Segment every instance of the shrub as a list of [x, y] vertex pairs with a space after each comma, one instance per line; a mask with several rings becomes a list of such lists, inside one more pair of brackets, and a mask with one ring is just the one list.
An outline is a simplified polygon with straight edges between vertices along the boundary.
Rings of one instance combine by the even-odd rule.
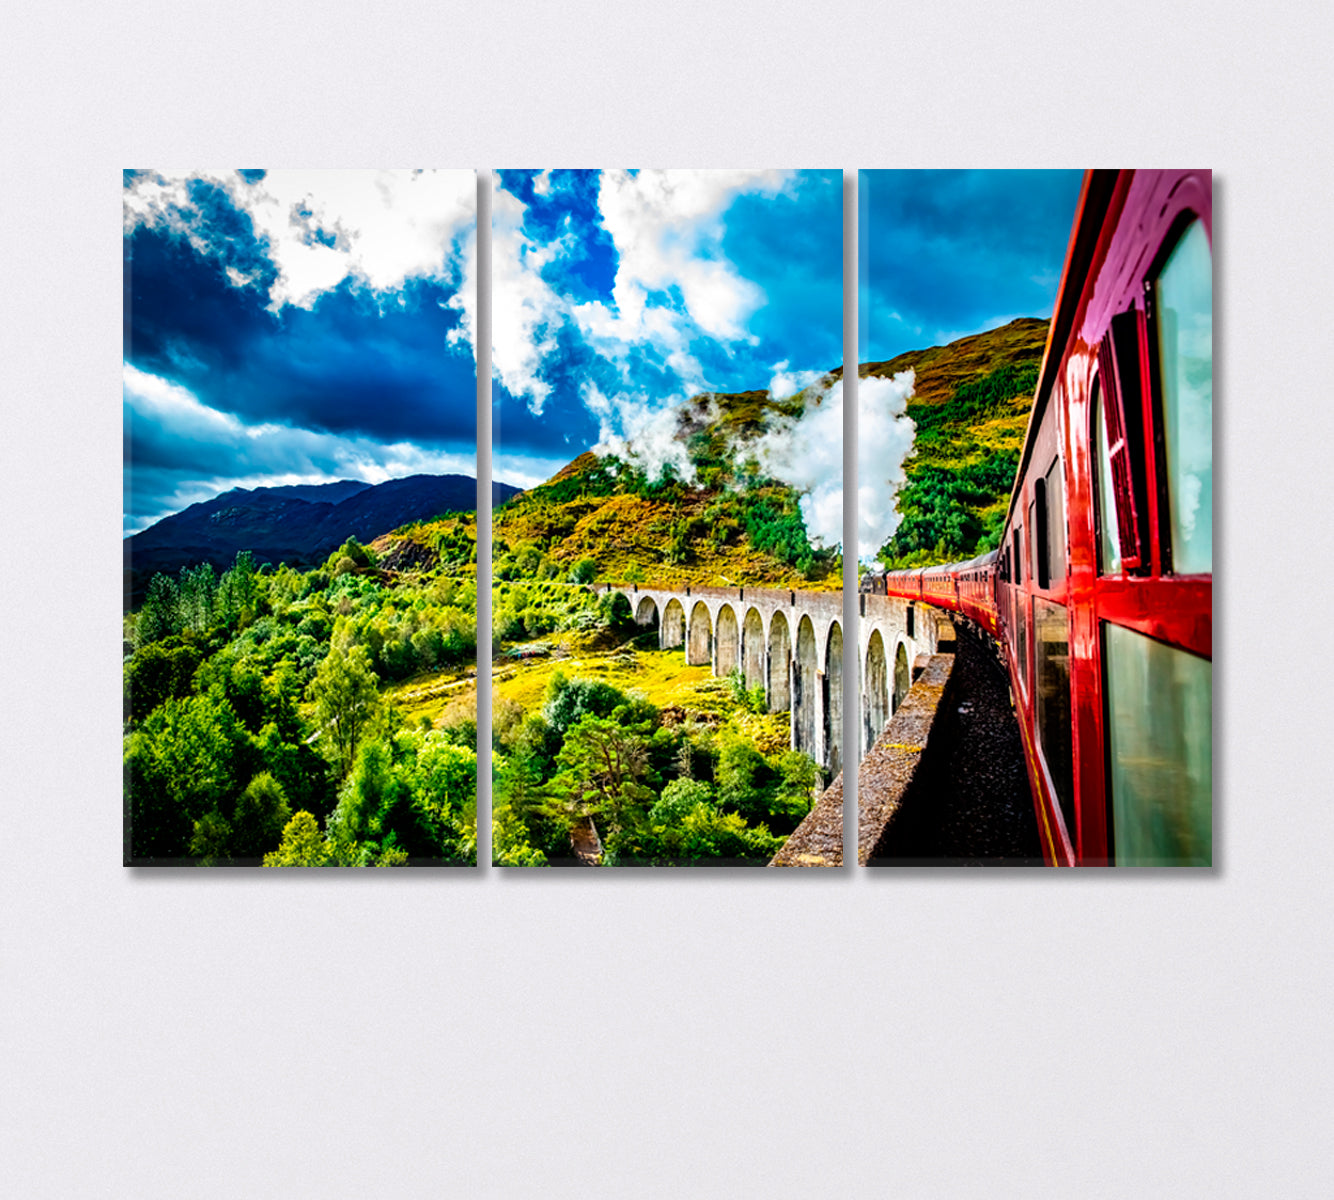
[[714, 790], [708, 783], [692, 779], [680, 778], [668, 783], [649, 813], [649, 824], [656, 825], [678, 826], [697, 805], [713, 806]]
[[569, 680], [558, 670], [552, 677], [548, 685], [543, 715], [547, 723], [560, 734], [564, 734], [569, 728], [586, 716], [610, 717], [616, 708], [630, 703], [630, 697], [610, 684], [599, 680], [581, 679]]

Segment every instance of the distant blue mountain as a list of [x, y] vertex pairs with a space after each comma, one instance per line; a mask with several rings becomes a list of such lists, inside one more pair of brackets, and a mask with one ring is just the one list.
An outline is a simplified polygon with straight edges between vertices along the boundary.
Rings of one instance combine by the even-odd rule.
[[[133, 591], [141, 591], [151, 574], [207, 561], [222, 570], [232, 564], [238, 551], [251, 550], [257, 562], [288, 562], [302, 567], [321, 560], [350, 536], [364, 543], [405, 524], [451, 512], [475, 511], [477, 480], [461, 475], [416, 475], [375, 485], [348, 480], [327, 484], [233, 489], [167, 517], [124, 541], [125, 568], [134, 573]], [[493, 483], [493, 503], [502, 504], [521, 490], [503, 483]]]

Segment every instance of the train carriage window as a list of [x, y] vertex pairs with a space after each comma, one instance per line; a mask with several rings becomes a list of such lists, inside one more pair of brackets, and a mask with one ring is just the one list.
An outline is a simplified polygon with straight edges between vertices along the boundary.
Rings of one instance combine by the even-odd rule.
[[1036, 696], [1036, 718], [1043, 757], [1047, 765], [1072, 844], [1077, 844], [1074, 809], [1069, 654], [1069, 623], [1067, 607], [1035, 596], [1033, 601]]
[[1153, 285], [1168, 501], [1168, 542], [1173, 573], [1200, 574], [1212, 572], [1212, 268], [1209, 241], [1201, 221], [1195, 219], [1176, 244]]
[[1212, 864], [1212, 662], [1108, 622], [1103, 624], [1103, 642], [1110, 816], [1113, 858], [1118, 865], [1144, 866]]
[[1107, 461], [1108, 503], [1103, 507], [1116, 515], [1113, 524], [1117, 537], [1119, 569], [1138, 574], [1148, 573], [1151, 559], [1146, 545], [1147, 515], [1147, 462], [1143, 427], [1140, 359], [1142, 320], [1140, 312], [1133, 308], [1114, 316], [1098, 351], [1101, 410], [1108, 449]]
[[1050, 558], [1050, 537], [1048, 517], [1047, 484], [1045, 477], [1036, 480], [1034, 487], [1034, 501], [1030, 509], [1030, 527], [1032, 534], [1035, 561], [1033, 573], [1039, 588], [1048, 589], [1051, 583]]
[[1028, 595], [1021, 591], [1015, 593], [1017, 645], [1020, 674], [1025, 694], [1029, 694], [1028, 637]]
[[1066, 574], [1066, 532], [1063, 497], [1064, 489], [1061, 461], [1058, 457], [1047, 472], [1045, 488], [1047, 514], [1047, 549], [1049, 580], [1048, 586], [1062, 582]]
[[1030, 554], [1030, 560], [1028, 564], [1028, 574], [1031, 582], [1035, 583], [1040, 587], [1044, 587], [1043, 576], [1040, 564], [1040, 549], [1043, 543], [1043, 530], [1039, 521], [1037, 500], [1045, 486], [1040, 479], [1034, 487], [1035, 500], [1030, 503], [1028, 510], [1028, 538]]
[[1097, 482], [1096, 497], [1100, 569], [1102, 574], [1112, 574], [1120, 572], [1122, 564], [1116, 506], [1113, 492], [1112, 471], [1105, 416], [1100, 388], [1095, 380], [1092, 418], [1096, 440], [1097, 456]]

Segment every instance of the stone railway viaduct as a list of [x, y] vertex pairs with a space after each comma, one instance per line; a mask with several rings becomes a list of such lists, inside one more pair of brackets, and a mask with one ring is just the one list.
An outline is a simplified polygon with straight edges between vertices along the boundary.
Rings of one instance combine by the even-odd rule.
[[[688, 665], [709, 665], [719, 678], [739, 667], [748, 689], [763, 685], [770, 712], [789, 711], [791, 746], [803, 751], [837, 775], [843, 768], [845, 738], [844, 701], [844, 593], [744, 587], [693, 587], [670, 589], [628, 584], [598, 583], [593, 586], [597, 594], [618, 593], [626, 597], [637, 624], [657, 629], [660, 649], [682, 647]], [[953, 628], [944, 613], [923, 604], [881, 595], [857, 594], [857, 759], [873, 745], [928, 657], [954, 638]]]

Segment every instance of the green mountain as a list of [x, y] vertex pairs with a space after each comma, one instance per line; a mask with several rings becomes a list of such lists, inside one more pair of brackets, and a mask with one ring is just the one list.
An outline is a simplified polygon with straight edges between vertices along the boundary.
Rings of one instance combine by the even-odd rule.
[[906, 482], [896, 501], [903, 521], [877, 557], [889, 568], [907, 568], [968, 559], [998, 546], [1021, 451], [1045, 345], [1049, 321], [1027, 317], [944, 346], [909, 352], [887, 361], [861, 365], [860, 377], [890, 377], [912, 368], [917, 382], [906, 412], [916, 426], [913, 451], [905, 464]]

